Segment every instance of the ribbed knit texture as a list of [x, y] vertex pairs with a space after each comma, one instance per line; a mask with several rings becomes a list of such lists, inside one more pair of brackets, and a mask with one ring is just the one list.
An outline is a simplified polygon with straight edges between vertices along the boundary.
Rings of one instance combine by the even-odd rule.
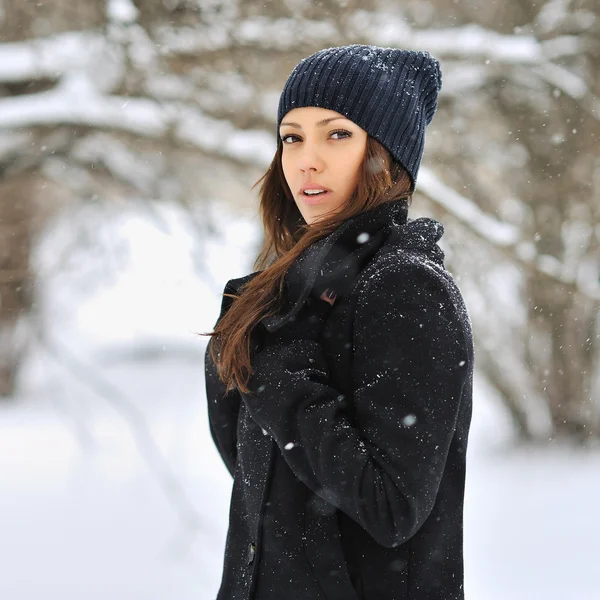
[[426, 51], [415, 51], [356, 44], [346, 46], [323, 49], [304, 59], [296, 66], [288, 78], [281, 95], [278, 109], [277, 136], [284, 116], [292, 109], [313, 106], [334, 110], [350, 119], [386, 147], [393, 157], [405, 167], [412, 179], [411, 192], [414, 190], [424, 147], [425, 128], [431, 121], [437, 108], [438, 93], [443, 82], [439, 62]]

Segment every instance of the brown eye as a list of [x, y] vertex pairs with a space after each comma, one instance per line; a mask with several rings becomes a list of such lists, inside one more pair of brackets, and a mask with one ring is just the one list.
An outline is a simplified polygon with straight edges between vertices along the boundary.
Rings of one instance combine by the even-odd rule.
[[[286, 144], [290, 144], [293, 143], [293, 140], [295, 140], [299, 139], [298, 136], [292, 134], [288, 134], [281, 137], [281, 139], [282, 143]], [[292, 139], [292, 141], [285, 141], [288, 140], [289, 140]]]
[[[337, 130], [333, 132], [332, 131], [331, 137], [334, 139], [343, 139], [347, 137], [351, 137], [351, 133], [345, 130]], [[334, 138], [332, 137], [336, 135], [342, 136], [340, 137]]]

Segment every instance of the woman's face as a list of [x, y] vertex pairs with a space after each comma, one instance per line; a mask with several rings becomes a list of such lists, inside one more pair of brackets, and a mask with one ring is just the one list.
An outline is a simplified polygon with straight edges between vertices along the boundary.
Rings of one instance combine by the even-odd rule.
[[[360, 168], [366, 154], [367, 140], [367, 133], [352, 121], [334, 111], [317, 107], [295, 108], [285, 115], [280, 126], [280, 136], [283, 142], [282, 165], [285, 178], [300, 212], [308, 224], [316, 222], [322, 215], [331, 211], [336, 212], [348, 201], [356, 186]], [[309, 194], [313, 191], [323, 190], [323, 193]]]

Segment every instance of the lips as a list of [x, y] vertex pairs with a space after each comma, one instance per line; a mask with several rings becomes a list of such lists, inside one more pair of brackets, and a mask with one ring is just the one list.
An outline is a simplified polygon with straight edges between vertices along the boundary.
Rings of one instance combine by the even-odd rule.
[[330, 190], [325, 192], [320, 194], [313, 195], [309, 195], [302, 193], [300, 196], [302, 202], [307, 205], [315, 205], [324, 202], [331, 194]]
[[322, 190], [326, 192], [330, 192], [331, 190], [320, 185], [315, 183], [305, 183], [300, 189], [299, 193], [304, 196], [307, 195], [304, 191], [311, 190]]
[[[326, 188], [320, 185], [312, 183], [314, 184], [305, 184], [300, 188], [300, 192], [299, 194], [301, 198], [303, 203], [309, 205], [313, 205], [318, 204], [322, 202], [331, 195], [332, 192]], [[312, 194], [305, 194], [306, 190], [323, 190], [323, 192], [318, 194], [310, 195]]]

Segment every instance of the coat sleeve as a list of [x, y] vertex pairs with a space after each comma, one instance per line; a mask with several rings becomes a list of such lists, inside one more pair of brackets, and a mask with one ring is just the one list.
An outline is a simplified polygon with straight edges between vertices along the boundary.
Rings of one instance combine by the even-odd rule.
[[[308, 487], [356, 521], [383, 546], [394, 547], [409, 539], [421, 526], [433, 508], [454, 433], [463, 385], [467, 379], [468, 363], [467, 344], [459, 316], [440, 275], [423, 265], [409, 265], [396, 262], [382, 267], [366, 280], [359, 291], [354, 319], [353, 399], [348, 399], [330, 386], [328, 366], [320, 343], [303, 337], [265, 348], [255, 356], [250, 389], [257, 392], [242, 395], [253, 418], [275, 439], [291, 469]], [[348, 401], [354, 404], [355, 417], [350, 418]]]
[[205, 354], [205, 383], [208, 408], [208, 417], [210, 433], [214, 443], [225, 465], [232, 476], [234, 475], [237, 452], [237, 424], [241, 401], [241, 396], [237, 390], [231, 390], [226, 394], [225, 385], [218, 377], [216, 366], [210, 356], [209, 349], [212, 342], [212, 337], [207, 346]]

